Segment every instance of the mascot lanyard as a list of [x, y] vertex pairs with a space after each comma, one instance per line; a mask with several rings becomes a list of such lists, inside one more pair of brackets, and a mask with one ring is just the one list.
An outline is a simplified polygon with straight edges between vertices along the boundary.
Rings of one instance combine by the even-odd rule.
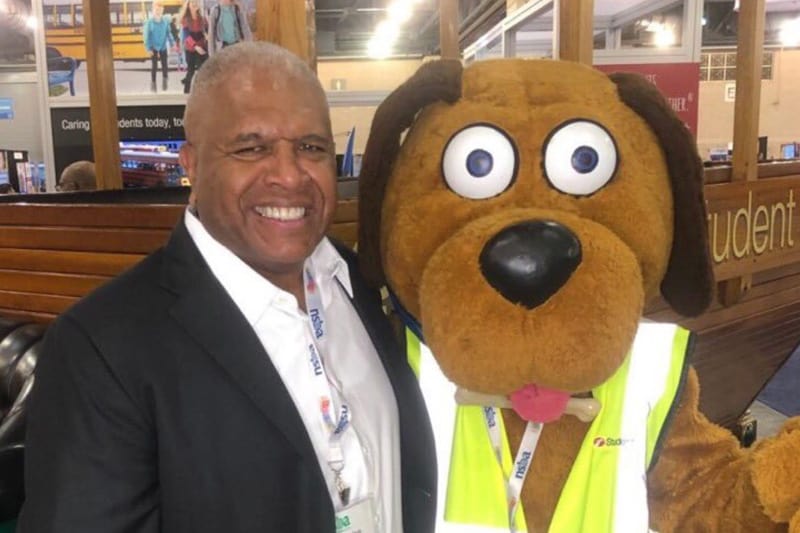
[[[344, 454], [342, 448], [341, 439], [344, 433], [350, 426], [351, 412], [339, 387], [326, 373], [323, 362], [315, 342], [321, 346], [326, 342], [324, 311], [319, 288], [316, 284], [313, 277], [308, 269], [304, 269], [304, 281], [306, 300], [308, 310], [309, 324], [313, 340], [308, 345], [310, 366], [313, 374], [316, 391], [320, 400], [320, 407], [322, 420], [329, 433], [329, 441], [328, 464], [334, 474], [334, 483], [342, 504], [345, 508], [349, 505], [350, 488], [344, 481], [341, 475], [345, 465]], [[334, 419], [331, 412], [334, 408], [330, 387], [335, 389], [341, 400], [341, 406], [338, 419]]]
[[[509, 529], [511, 533], [515, 533], [515, 517], [519, 504], [519, 499], [523, 484], [528, 472], [543, 428], [543, 424], [529, 421], [526, 428], [512, 467], [510, 475], [505, 481], [508, 506]], [[497, 418], [502, 415], [497, 408], [486, 406], [483, 410], [484, 418], [496, 459], [502, 472], [502, 437]]]

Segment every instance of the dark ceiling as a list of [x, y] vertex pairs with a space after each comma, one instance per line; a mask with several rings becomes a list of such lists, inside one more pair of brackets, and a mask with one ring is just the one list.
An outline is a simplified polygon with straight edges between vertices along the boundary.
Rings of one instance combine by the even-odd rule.
[[[319, 56], [363, 55], [376, 24], [386, 16], [386, 8], [391, 2], [387, 0], [316, 0], [317, 10], [317, 43]], [[439, 43], [438, 0], [417, 0], [414, 17], [405, 24], [394, 52], [400, 55], [432, 54], [437, 52]], [[462, 49], [474, 42], [506, 16], [505, 0], [458, 0], [460, 45]], [[737, 42], [738, 12], [735, 0], [705, 0], [703, 9], [705, 21], [702, 36], [702, 46], [735, 47]], [[781, 24], [788, 18], [796, 18], [800, 12], [800, 0], [768, 0], [766, 6], [765, 45], [778, 45]], [[652, 37], [639, 32], [634, 23], [622, 30], [626, 46], [651, 46], [648, 40]], [[682, 3], [677, 1], [668, 4], [660, 14], [666, 17], [682, 18]], [[611, 4], [615, 0], [594, 0]], [[415, 0], [397, 0], [411, 3]]]
[[[706, 22], [703, 28], [702, 46], [737, 46], [738, 12], [735, 8], [736, 2], [727, 0], [706, 0], [704, 7], [704, 15]], [[765, 24], [764, 41], [766, 45], [780, 45], [780, 40], [779, 36], [782, 23], [786, 20], [796, 18], [800, 10], [800, 1], [785, 1], [768, 2]]]
[[[387, 7], [390, 2], [383, 0], [315, 0], [316, 10], [317, 53], [319, 57], [332, 56], [362, 56], [366, 54], [367, 44], [379, 22], [387, 18]], [[402, 55], [415, 55], [432, 53], [438, 45], [438, 2], [434, 0], [424, 0], [416, 3], [411, 18], [402, 26], [395, 50]]]

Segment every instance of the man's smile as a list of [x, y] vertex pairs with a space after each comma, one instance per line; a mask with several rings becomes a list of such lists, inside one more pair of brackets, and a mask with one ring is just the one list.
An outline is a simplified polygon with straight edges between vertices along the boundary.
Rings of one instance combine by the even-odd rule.
[[262, 217], [281, 221], [293, 221], [298, 220], [304, 217], [306, 212], [306, 207], [288, 207], [266, 206], [257, 206], [253, 209]]

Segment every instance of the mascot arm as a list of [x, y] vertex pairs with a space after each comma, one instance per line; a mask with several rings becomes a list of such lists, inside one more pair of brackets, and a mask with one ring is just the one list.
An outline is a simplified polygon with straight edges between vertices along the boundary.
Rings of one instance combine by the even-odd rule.
[[800, 417], [789, 419], [775, 437], [759, 441], [753, 449], [753, 483], [767, 514], [776, 521], [787, 522], [792, 521], [793, 531], [800, 527], [800, 518], [797, 513], [800, 508], [800, 449]]
[[[760, 442], [751, 449], [744, 449], [730, 432], [712, 423], [698, 410], [699, 384], [695, 369], [691, 369], [678, 407], [656, 463], [648, 475], [649, 495], [652, 527], [661, 533], [689, 531], [737, 533], [787, 531], [787, 523], [800, 508], [800, 461], [800, 420], [790, 420], [778, 436]], [[794, 530], [800, 531], [800, 517], [794, 516]]]

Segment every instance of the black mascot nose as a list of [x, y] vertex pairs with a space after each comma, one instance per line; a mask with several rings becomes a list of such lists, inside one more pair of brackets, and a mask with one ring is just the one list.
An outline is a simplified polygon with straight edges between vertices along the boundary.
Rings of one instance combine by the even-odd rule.
[[506, 299], [532, 309], [540, 305], [563, 286], [580, 263], [582, 256], [580, 240], [569, 229], [556, 222], [544, 220], [534, 220], [519, 223], [505, 228], [490, 239], [481, 252], [480, 263], [482, 273], [489, 283], [493, 287]]

